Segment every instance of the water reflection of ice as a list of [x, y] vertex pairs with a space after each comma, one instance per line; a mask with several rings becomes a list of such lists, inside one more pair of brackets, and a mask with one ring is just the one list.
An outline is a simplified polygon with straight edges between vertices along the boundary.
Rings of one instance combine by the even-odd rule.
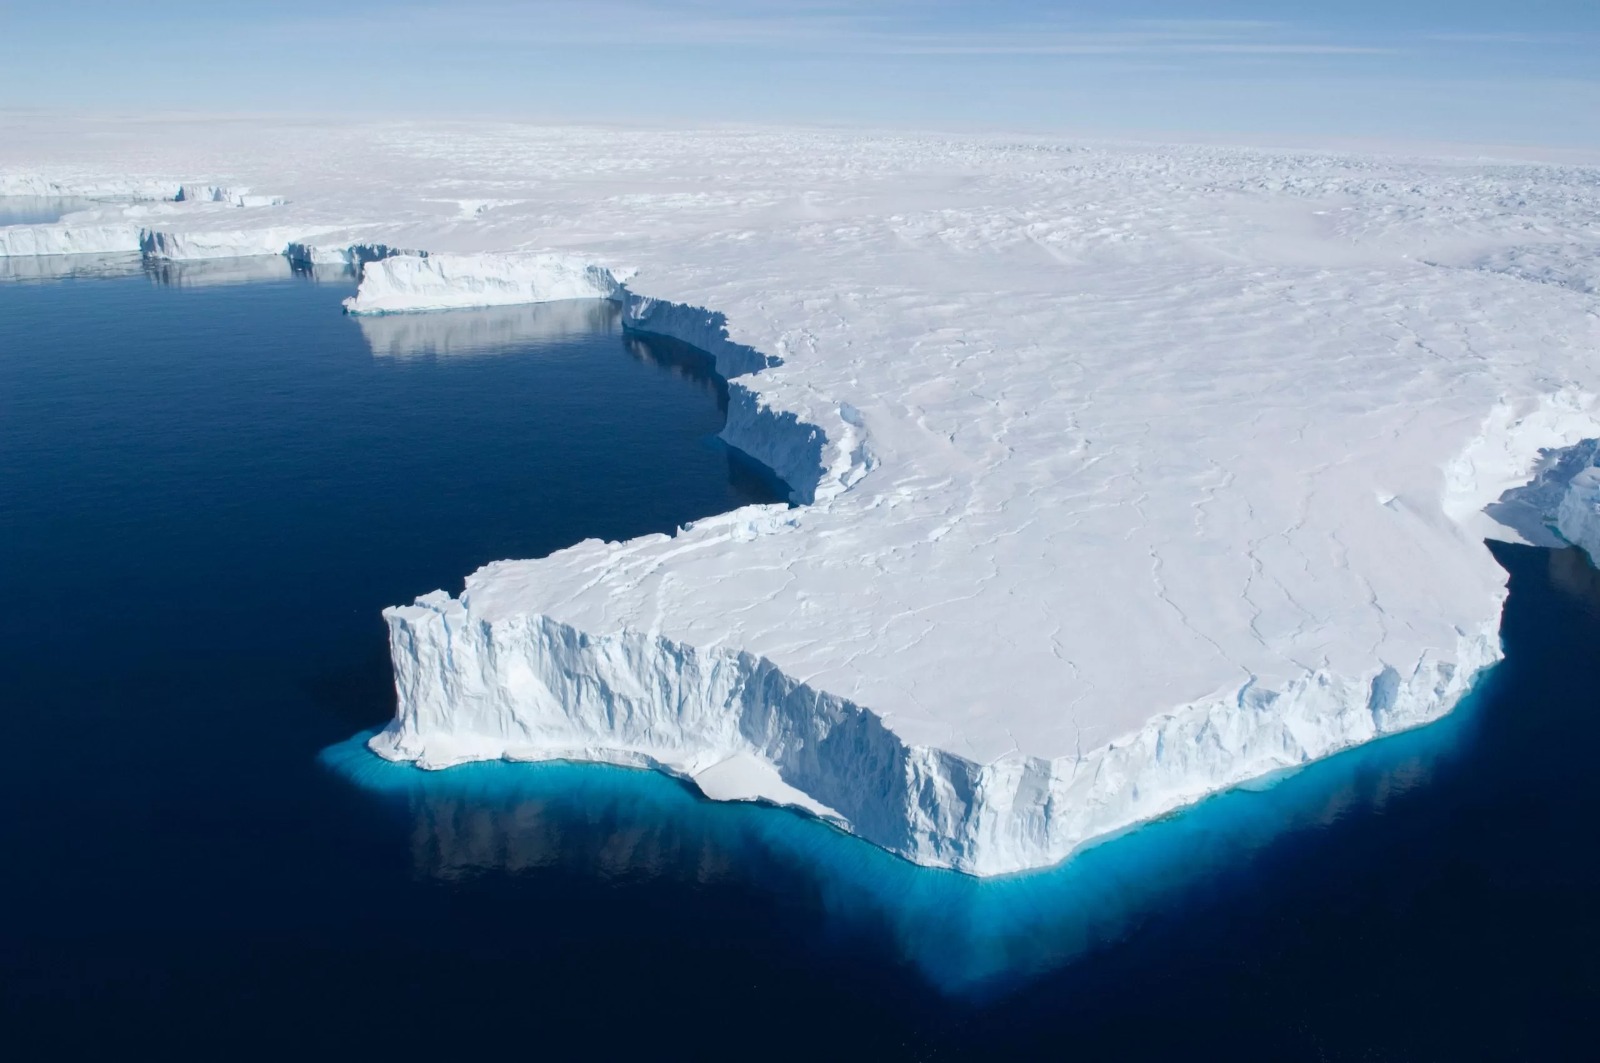
[[94, 277], [98, 278], [141, 275], [144, 271], [144, 261], [137, 251], [99, 254], [53, 255], [45, 256], [0, 256], [0, 280], [13, 281], [45, 281]]
[[284, 280], [296, 275], [287, 259], [278, 255], [184, 261], [146, 259], [137, 252], [110, 252], [112, 253], [34, 256], [0, 256], [0, 281], [53, 281], [71, 279], [145, 276], [154, 284], [178, 287], [202, 287]]
[[947, 993], [978, 997], [1016, 985], [1120, 940], [1153, 914], [1205, 894], [1224, 876], [1246, 875], [1272, 852], [1268, 843], [1295, 832], [1317, 832], [1354, 815], [1379, 814], [1394, 798], [1428, 781], [1442, 761], [1458, 754], [1476, 721], [1471, 699], [1441, 723], [1366, 745], [1254, 789], [1232, 791], [1083, 851], [1056, 869], [986, 880], [916, 866], [798, 813], [752, 805], [708, 802], [679, 782], [656, 773], [593, 765], [484, 763], [431, 772], [383, 762], [364, 747], [365, 734], [324, 752], [324, 763], [365, 786], [390, 793], [409, 810], [413, 867], [420, 876], [450, 879], [486, 873], [538, 873], [549, 868], [597, 877], [725, 884], [756, 891], [807, 891], [847, 933], [891, 934], [894, 946], [935, 986]]
[[416, 313], [358, 316], [357, 321], [374, 357], [398, 358], [481, 356], [526, 349], [530, 345], [562, 341], [617, 330], [619, 311], [613, 303], [601, 300], [575, 300], [550, 303]]
[[156, 284], [178, 287], [203, 287], [285, 280], [297, 275], [286, 257], [279, 255], [264, 255], [250, 257], [209, 259], [188, 261], [146, 260], [145, 271]]

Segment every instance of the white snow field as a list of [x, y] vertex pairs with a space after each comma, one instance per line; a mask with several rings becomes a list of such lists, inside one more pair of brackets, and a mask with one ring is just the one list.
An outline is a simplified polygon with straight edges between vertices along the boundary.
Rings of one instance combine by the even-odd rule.
[[[373, 750], [430, 769], [478, 758], [575, 758], [655, 767], [698, 780], [709, 796], [801, 806], [911, 860], [984, 876], [1049, 865], [1091, 841], [1233, 786], [1441, 716], [1496, 659], [1505, 578], [1481, 540], [1518, 535], [1483, 511], [1534, 475], [1542, 451], [1600, 436], [1600, 171], [1577, 166], [1024, 140], [769, 131], [662, 132], [471, 125], [178, 122], [65, 123], [5, 118], [0, 184], [55, 194], [192, 185], [263, 192], [109, 208], [92, 218], [0, 231], [0, 253], [88, 248], [118, 224], [137, 228], [145, 254], [175, 258], [290, 251], [309, 261], [368, 261], [355, 312], [611, 297], [632, 326], [704, 347], [733, 378], [726, 438], [784, 475], [800, 505], [752, 507], [630, 543], [585, 542], [543, 559], [497, 561], [466, 577], [466, 588], [388, 610], [399, 710]], [[1596, 529], [1597, 474], [1579, 473], [1544, 525]], [[401, 328], [383, 346], [413, 349]]]

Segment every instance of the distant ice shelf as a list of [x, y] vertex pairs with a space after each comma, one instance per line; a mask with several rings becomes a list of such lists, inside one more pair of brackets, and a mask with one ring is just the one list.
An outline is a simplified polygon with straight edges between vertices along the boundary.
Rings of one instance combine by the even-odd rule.
[[[1055, 863], [1092, 841], [1231, 787], [1442, 716], [1496, 660], [1505, 578], [1481, 539], [1559, 534], [1595, 551], [1600, 476], [1571, 461], [1551, 480], [1551, 454], [1600, 436], [1600, 318], [1591, 278], [1600, 234], [1600, 181], [1585, 167], [1192, 148], [757, 131], [682, 134], [506, 127], [253, 127], [251, 141], [197, 123], [162, 139], [165, 172], [220, 174], [283, 199], [130, 205], [147, 255], [276, 254], [363, 271], [350, 311], [360, 316], [577, 299], [614, 301], [626, 326], [701, 347], [730, 381], [726, 439], [784, 477], [798, 505], [752, 507], [628, 543], [585, 542], [541, 559], [496, 561], [468, 577], [460, 595], [437, 591], [387, 611], [398, 698], [395, 721], [370, 743], [379, 755], [433, 769], [485, 758], [594, 760], [658, 768], [695, 782], [711, 797], [793, 804], [915, 862], [989, 876]], [[95, 178], [74, 147], [70, 175], [49, 165], [69, 133], [26, 129], [0, 142], [0, 164], [64, 194]], [[372, 331], [397, 353], [423, 341], [387, 324]], [[117, 131], [101, 130], [100, 175], [115, 174]]]

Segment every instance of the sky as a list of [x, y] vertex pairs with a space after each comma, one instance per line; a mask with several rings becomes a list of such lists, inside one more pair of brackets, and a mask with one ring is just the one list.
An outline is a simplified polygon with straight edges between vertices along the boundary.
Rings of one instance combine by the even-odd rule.
[[796, 124], [1136, 136], [1146, 135], [1600, 147], [1600, 0], [1188, 0], [1088, 0], [1079, 4], [1029, 0], [745, 0], [461, 0], [287, 0], [250, 4], [222, 1], [0, 0], [0, 110], [262, 112], [338, 116], [481, 117], [652, 125]]

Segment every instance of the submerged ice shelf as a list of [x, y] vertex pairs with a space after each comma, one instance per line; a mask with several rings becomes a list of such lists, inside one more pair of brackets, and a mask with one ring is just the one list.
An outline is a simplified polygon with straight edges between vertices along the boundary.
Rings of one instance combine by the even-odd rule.
[[[434, 768], [475, 759], [586, 759], [657, 767], [699, 781], [712, 796], [795, 803], [911, 860], [986, 876], [1054, 863], [1086, 842], [1223, 789], [1443, 715], [1496, 658], [1504, 577], [1480, 540], [1517, 533], [1483, 512], [1534, 472], [1542, 450], [1600, 436], [1594, 293], [1571, 279], [1594, 252], [1600, 183], [1589, 169], [1177, 148], [967, 142], [814, 134], [658, 134], [420, 127], [281, 132], [233, 152], [225, 172], [287, 198], [280, 206], [212, 207], [166, 222], [170, 249], [265, 246], [423, 248], [367, 262], [355, 313], [579, 298], [618, 300], [629, 325], [705, 349], [730, 381], [726, 439], [782, 475], [800, 506], [750, 508], [627, 544], [585, 542], [546, 558], [488, 564], [454, 597], [439, 591], [388, 611], [399, 712], [373, 749]], [[172, 150], [172, 171], [215, 172], [204, 139]], [[291, 175], [283, 158], [317, 160]]]
[[696, 800], [689, 788], [651, 774], [582, 763], [478, 761], [445, 771], [424, 771], [371, 756], [369, 731], [322, 751], [322, 763], [361, 786], [405, 797], [413, 817], [411, 850], [418, 875], [452, 878], [489, 869], [588, 868], [605, 877], [646, 874], [693, 879], [770, 875], [789, 886], [799, 881], [825, 898], [828, 916], [877, 934], [888, 928], [905, 958], [944, 992], [982, 998], [1118, 940], [1157, 911], [1170, 910], [1193, 886], [1248, 867], [1262, 846], [1288, 832], [1344, 819], [1366, 804], [1381, 808], [1457, 754], [1483, 722], [1470, 703], [1436, 725], [1350, 750], [1293, 775], [1213, 796], [1198, 807], [1132, 831], [1113, 845], [1093, 847], [1062, 864], [1018, 875], [980, 878], [912, 865], [798, 816]]

